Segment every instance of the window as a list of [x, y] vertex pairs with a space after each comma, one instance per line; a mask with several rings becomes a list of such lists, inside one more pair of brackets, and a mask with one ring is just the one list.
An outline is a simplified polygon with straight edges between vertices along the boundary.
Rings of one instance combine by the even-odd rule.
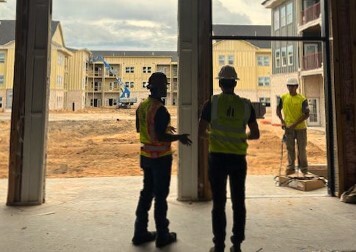
[[115, 82], [110, 82], [109, 85], [109, 89], [111, 92], [114, 88], [115, 90]]
[[5, 61], [5, 53], [4, 52], [0, 52], [0, 63], [4, 63]]
[[278, 9], [274, 11], [274, 24], [273, 22], [274, 26], [274, 29], [275, 31], [279, 29], [280, 22], [279, 17], [279, 11]]
[[262, 105], [263, 105], [267, 107], [270, 107], [270, 98], [268, 97], [260, 97], [259, 100], [260, 103], [261, 101]]
[[57, 86], [56, 84], [57, 88], [63, 88], [63, 77], [59, 75], [57, 75]]
[[265, 86], [270, 86], [270, 77], [266, 76], [262, 76], [264, 77], [258, 77], [258, 86], [262, 87]]
[[282, 8], [281, 6], [280, 12], [281, 18], [280, 22], [280, 26], [282, 27], [286, 25], [286, 9], [284, 5]]
[[234, 63], [234, 56], [232, 55], [228, 55], [228, 63], [229, 65], [233, 65]]
[[293, 65], [294, 58], [293, 53], [293, 45], [289, 45], [287, 49], [288, 57], [288, 65]]
[[219, 59], [219, 65], [225, 65], [225, 56], [223, 55], [219, 55], [218, 61]]
[[279, 49], [275, 51], [275, 67], [278, 68], [280, 67], [280, 50]]
[[269, 57], [267, 56], [257, 56], [257, 62], [258, 66], [269, 66]]
[[147, 88], [148, 82], [142, 82], [142, 86], [143, 88]]
[[126, 73], [134, 73], [134, 67], [126, 67], [125, 70]]
[[282, 64], [282, 66], [286, 66], [287, 64], [287, 58], [286, 51], [286, 47], [282, 47], [281, 50]]
[[0, 108], [4, 107], [3, 106], [3, 100], [1, 96], [0, 97]]
[[293, 21], [293, 3], [289, 3], [287, 6], [287, 14], [286, 19], [287, 25], [292, 23]]
[[94, 89], [93, 87], [94, 91], [101, 91], [101, 82], [97, 82], [97, 80], [94, 84]]
[[0, 85], [4, 84], [5, 80], [4, 75], [0, 75]]
[[134, 88], [135, 85], [134, 82], [130, 82], [130, 88]]
[[60, 53], [58, 56], [58, 60], [57, 58], [58, 62], [58, 65], [62, 65], [63, 61], [63, 57]]
[[151, 73], [151, 67], [143, 67], [143, 73]]

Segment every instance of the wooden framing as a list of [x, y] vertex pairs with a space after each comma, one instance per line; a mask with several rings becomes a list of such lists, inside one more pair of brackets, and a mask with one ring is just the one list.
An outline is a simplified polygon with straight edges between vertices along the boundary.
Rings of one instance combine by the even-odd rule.
[[356, 2], [347, 0], [331, 0], [333, 41], [333, 57], [334, 89], [336, 129], [337, 139], [338, 181], [338, 196], [356, 183], [356, 45], [354, 41], [356, 41]]

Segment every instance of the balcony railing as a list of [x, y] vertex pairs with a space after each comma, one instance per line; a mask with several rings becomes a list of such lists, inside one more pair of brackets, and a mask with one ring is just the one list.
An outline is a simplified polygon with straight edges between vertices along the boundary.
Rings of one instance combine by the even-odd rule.
[[308, 70], [317, 69], [321, 67], [322, 63], [322, 53], [320, 52], [318, 53], [310, 54], [303, 56], [303, 70]]
[[320, 16], [320, 2], [319, 2], [305, 9], [301, 12], [301, 19], [302, 17], [301, 24], [303, 25], [311, 21], [318, 19]]

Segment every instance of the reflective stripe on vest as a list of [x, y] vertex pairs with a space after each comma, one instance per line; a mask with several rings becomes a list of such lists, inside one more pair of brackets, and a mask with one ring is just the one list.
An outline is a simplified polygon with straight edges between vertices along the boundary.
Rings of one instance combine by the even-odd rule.
[[237, 154], [245, 155], [247, 150], [247, 143], [246, 126], [251, 114], [251, 105], [249, 101], [234, 94], [222, 94], [218, 95], [213, 95], [211, 99], [211, 119], [209, 137], [209, 152], [213, 152]]
[[155, 132], [155, 121], [154, 121], [157, 110], [164, 105], [159, 101], [149, 97], [139, 105], [138, 112], [139, 117], [140, 141], [143, 144], [141, 148], [141, 155], [151, 158], [156, 158], [171, 154], [172, 154], [171, 146], [171, 142], [162, 142], [158, 141], [157, 136]]

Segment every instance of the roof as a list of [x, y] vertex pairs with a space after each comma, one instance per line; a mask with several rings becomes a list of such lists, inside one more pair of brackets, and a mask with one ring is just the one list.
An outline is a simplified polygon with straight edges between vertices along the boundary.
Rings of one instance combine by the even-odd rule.
[[130, 57], [171, 57], [173, 62], [177, 62], [178, 60], [178, 55], [176, 51], [91, 51], [93, 55], [94, 56], [113, 57], [118, 56], [125, 57], [123, 56]]
[[[226, 25], [223, 24], [219, 25], [213, 25], [213, 35], [216, 36], [271, 36], [271, 26], [269, 25]], [[248, 40], [247, 40], [245, 40], [252, 44], [260, 48], [271, 48], [271, 41]]]
[[[0, 20], [0, 45], [3, 45], [15, 40], [15, 33], [16, 21], [14, 20]], [[53, 36], [56, 29], [60, 22], [58, 21], [52, 21], [51, 26], [51, 36]]]

